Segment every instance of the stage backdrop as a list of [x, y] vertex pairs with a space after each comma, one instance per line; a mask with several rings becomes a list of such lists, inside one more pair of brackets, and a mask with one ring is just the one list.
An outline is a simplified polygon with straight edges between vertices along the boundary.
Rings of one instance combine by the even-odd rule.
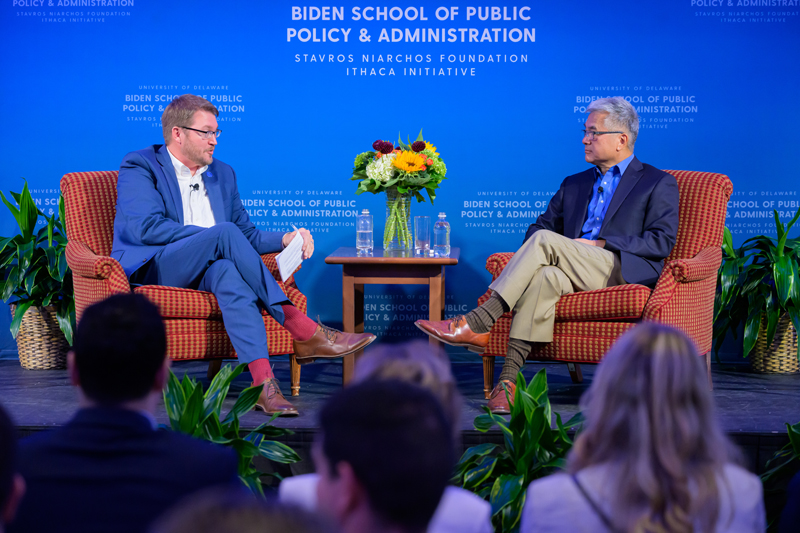
[[[215, 156], [236, 168], [242, 199], [258, 228], [285, 231], [293, 224], [306, 227], [316, 234], [316, 252], [296, 278], [309, 300], [309, 314], [329, 324], [341, 324], [340, 267], [324, 265], [324, 257], [340, 246], [355, 245], [354, 214], [367, 207], [375, 216], [376, 242], [383, 233], [384, 196], [355, 196], [356, 182], [349, 181], [354, 157], [378, 140], [414, 139], [420, 130], [445, 158], [447, 174], [434, 205], [413, 203], [412, 216], [446, 214], [452, 228], [452, 245], [462, 248], [460, 265], [447, 269], [447, 316], [471, 309], [491, 278], [483, 267], [490, 253], [515, 250], [564, 177], [585, 169], [580, 132], [591, 100], [620, 94], [634, 103], [642, 118], [636, 157], [657, 167], [720, 172], [730, 175], [736, 189], [728, 209], [728, 224], [738, 244], [751, 235], [774, 232], [773, 207], [785, 222], [798, 206], [796, 109], [800, 92], [800, 11], [797, 0], [667, 0], [658, 2], [589, 0], [520, 2], [425, 1], [381, 4], [347, 1], [327, 5], [298, 1], [4, 0], [0, 10], [3, 50], [0, 101], [4, 123], [0, 188], [20, 192], [25, 177], [41, 210], [52, 214], [58, 198], [60, 177], [67, 172], [116, 169], [126, 152], [163, 142], [159, 116], [171, 99], [186, 92], [202, 95], [219, 107], [222, 132]], [[369, 286], [366, 295], [367, 329], [388, 340], [418, 335], [412, 321], [427, 316], [427, 290]], [[8, 313], [4, 312], [0, 330], [6, 355], [16, 348], [7, 331]], [[0, 235], [14, 233], [12, 217], [0, 207]]]

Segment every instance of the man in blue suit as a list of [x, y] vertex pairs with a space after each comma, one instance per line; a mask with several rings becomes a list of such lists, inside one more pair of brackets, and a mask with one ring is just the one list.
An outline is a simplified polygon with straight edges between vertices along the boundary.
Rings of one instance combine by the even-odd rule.
[[[255, 384], [266, 384], [257, 407], [269, 414], [298, 415], [297, 411], [282, 395], [269, 364], [266, 333], [260, 309], [264, 309], [292, 334], [295, 357], [301, 364], [319, 358], [341, 357], [363, 348], [376, 338], [371, 334], [346, 334], [315, 323], [292, 305], [260, 258], [260, 254], [279, 252], [289, 244], [298, 231], [284, 233], [259, 231], [250, 220], [239, 197], [236, 174], [230, 166], [213, 158], [219, 134], [216, 107], [203, 98], [188, 94], [174, 99], [162, 114], [162, 126], [166, 145], [155, 145], [126, 155], [120, 167], [112, 256], [119, 261], [132, 284], [152, 284], [196, 289], [213, 293], [219, 303], [227, 333], [240, 361], [247, 363]], [[313, 237], [306, 229], [299, 229], [303, 242], [303, 259], [311, 257], [314, 247]]]
[[[596, 166], [566, 178], [542, 215], [528, 229], [522, 246], [490, 287], [494, 291], [487, 302], [465, 315], [441, 322], [417, 321], [417, 326], [430, 335], [444, 342], [482, 353], [488, 342], [488, 333], [495, 322], [505, 311], [514, 310], [506, 359], [499, 381], [506, 383], [513, 396], [516, 376], [535, 343], [552, 343], [556, 304], [561, 296], [577, 291], [585, 291], [629, 283], [655, 286], [665, 259], [676, 242], [678, 223], [678, 187], [674, 176], [639, 161], [632, 153], [638, 133], [638, 116], [632, 105], [620, 97], [595, 100], [588, 108], [590, 114], [585, 124], [583, 140], [586, 161]], [[503, 387], [498, 383], [490, 395], [489, 406], [493, 413], [508, 414], [509, 407]]]
[[236, 455], [229, 449], [167, 430], [158, 430], [154, 414], [169, 373], [165, 329], [156, 307], [140, 295], [120, 293], [86, 309], [76, 332], [73, 349], [68, 355], [68, 371], [71, 382], [78, 388], [79, 410], [63, 427], [38, 433], [20, 442], [18, 468], [27, 485], [27, 493], [9, 530], [13, 532], [119, 532], [144, 533], [155, 518], [187, 495], [204, 488], [218, 485], [239, 486]]

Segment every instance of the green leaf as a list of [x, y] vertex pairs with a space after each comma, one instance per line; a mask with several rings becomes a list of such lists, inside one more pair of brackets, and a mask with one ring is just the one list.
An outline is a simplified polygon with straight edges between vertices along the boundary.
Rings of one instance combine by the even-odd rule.
[[[786, 311], [789, 315], [792, 322], [795, 328], [796, 332], [800, 332], [800, 312], [797, 308], [793, 307]], [[797, 355], [799, 361], [800, 359], [800, 343], [798, 343], [798, 351]]]
[[20, 326], [23, 316], [27, 310], [31, 307], [32, 303], [28, 301], [23, 301], [19, 300], [17, 303], [14, 316], [10, 326], [10, 330], [13, 338], [16, 339]]
[[458, 463], [463, 463], [477, 457], [481, 457], [489, 454], [498, 449], [500, 447], [496, 444], [490, 443], [487, 443], [475, 446], [474, 446], [467, 449], [463, 454]]
[[170, 422], [172, 429], [179, 432], [179, 421], [185, 407], [186, 400], [184, 392], [176, 376], [170, 369], [166, 387], [163, 393], [165, 406]]
[[259, 453], [264, 457], [277, 462], [286, 464], [299, 462], [300, 458], [297, 453], [288, 446], [279, 442], [264, 439], [258, 447]]
[[241, 458], [252, 459], [250, 458], [254, 457], [259, 454], [259, 448], [251, 442], [244, 439], [233, 439], [231, 445]]
[[464, 488], [472, 488], [476, 487], [489, 478], [498, 460], [496, 457], [484, 456], [476, 466], [465, 473], [464, 478]]
[[417, 139], [416, 137], [416, 141], [424, 141], [422, 133], [423, 130], [421, 129], [419, 133]]
[[798, 458], [800, 458], [800, 423], [793, 425], [786, 423], [787, 431], [791, 446], [793, 450], [794, 455]]
[[494, 515], [501, 511], [503, 508], [509, 505], [520, 495], [523, 490], [524, 475], [504, 475], [498, 477], [494, 483], [490, 494], [491, 514]]
[[785, 308], [793, 290], [793, 286], [796, 281], [794, 279], [794, 273], [790, 257], [782, 254], [773, 265], [773, 276], [780, 303]]
[[757, 340], [762, 312], [761, 309], [753, 309], [745, 324], [743, 345], [744, 351], [743, 356], [747, 357], [754, 346]]
[[723, 252], [727, 255], [728, 258], [734, 259], [737, 257], [735, 249], [733, 245], [732, 235], [730, 231], [727, 227], [724, 227], [724, 231], [722, 247]]
[[225, 418], [223, 422], [226, 424], [232, 422], [234, 418], [238, 418], [243, 414], [248, 412], [253, 409], [263, 389], [264, 385], [263, 383], [256, 386], [249, 387], [242, 392], [237, 399], [234, 405]]
[[[777, 210], [773, 209], [774, 218], [778, 236], [778, 242], [784, 240], [786, 232], [785, 233], [784, 227], [780, 220], [779, 215]], [[783, 252], [782, 247], [778, 250], [778, 256], [782, 255]]]
[[[186, 394], [186, 401], [184, 409], [179, 421], [179, 431], [188, 435], [194, 435], [200, 429], [198, 423], [203, 412], [202, 387], [196, 385], [186, 380], [185, 376], [183, 384], [184, 393]], [[187, 383], [191, 383], [191, 388], [187, 390]]]
[[71, 347], [73, 344], [73, 335], [76, 321], [74, 301], [70, 298], [67, 302], [63, 301], [58, 304], [56, 311], [56, 318], [59, 324], [60, 329], [64, 334], [67, 341]]

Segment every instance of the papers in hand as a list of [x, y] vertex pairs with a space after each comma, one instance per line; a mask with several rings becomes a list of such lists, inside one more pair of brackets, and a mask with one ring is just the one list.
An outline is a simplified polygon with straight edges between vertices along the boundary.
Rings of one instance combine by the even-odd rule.
[[298, 230], [294, 237], [282, 252], [276, 256], [276, 260], [282, 280], [285, 282], [302, 263], [302, 254], [303, 238]]

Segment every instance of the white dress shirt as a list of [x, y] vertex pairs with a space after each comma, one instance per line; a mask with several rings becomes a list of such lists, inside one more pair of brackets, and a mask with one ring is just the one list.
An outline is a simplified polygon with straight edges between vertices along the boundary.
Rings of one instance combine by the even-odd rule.
[[199, 168], [193, 175], [190, 169], [175, 157], [168, 148], [169, 153], [176, 175], [181, 194], [184, 220], [184, 225], [193, 225], [208, 228], [216, 224], [202, 175], [208, 169], [207, 165]]

